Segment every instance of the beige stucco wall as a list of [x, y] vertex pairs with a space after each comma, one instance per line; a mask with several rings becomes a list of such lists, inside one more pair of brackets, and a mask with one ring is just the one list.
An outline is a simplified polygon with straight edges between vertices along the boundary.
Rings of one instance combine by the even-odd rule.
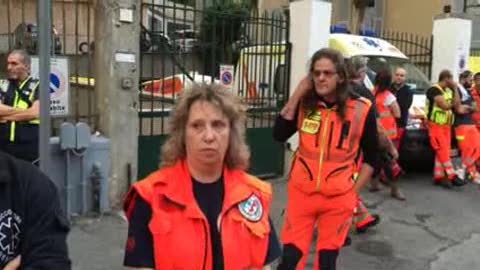
[[260, 12], [267, 11], [271, 12], [270, 11], [284, 7], [289, 5], [289, 1], [287, 0], [258, 0], [258, 8]]
[[[384, 29], [425, 35], [431, 35], [432, 31], [434, 16], [442, 13], [443, 6], [452, 0], [385, 0], [384, 12]], [[284, 6], [289, 4], [287, 0], [260, 0], [259, 3], [260, 10], [270, 10]], [[332, 0], [332, 23], [338, 22], [338, 2], [347, 0]]]
[[387, 0], [385, 5], [384, 24], [384, 29], [410, 33], [414, 33], [427, 36], [432, 34], [434, 16], [442, 13], [445, 0], [400, 0], [402, 1], [394, 0]]
[[[78, 46], [81, 42], [86, 42], [90, 34], [90, 41], [93, 41], [94, 31], [94, 16], [93, 5], [88, 3], [90, 1], [84, 0], [68, 1], [58, 2], [54, 0], [52, 3], [52, 12], [53, 24], [56, 28], [60, 37], [63, 46], [65, 46], [67, 54], [73, 54], [77, 52]], [[23, 1], [9, 1], [10, 5], [5, 1], [0, 1], [0, 51], [5, 51], [9, 49], [8, 39], [8, 35], [14, 32], [17, 26], [23, 21], [29, 23], [37, 21], [36, 16], [37, 1], [33, 0], [27, 0]], [[88, 31], [88, 21], [90, 21], [90, 31]]]

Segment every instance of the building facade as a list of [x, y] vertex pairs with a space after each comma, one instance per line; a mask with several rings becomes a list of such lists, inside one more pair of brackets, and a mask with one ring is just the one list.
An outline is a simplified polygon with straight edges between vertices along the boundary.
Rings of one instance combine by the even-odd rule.
[[[464, 6], [464, 0], [430, 0], [426, 1], [412, 0], [373, 0], [371, 6], [366, 8], [365, 14], [364, 23], [360, 28], [368, 29], [378, 33], [385, 30], [400, 32], [410, 33], [422, 36], [431, 36], [433, 28], [433, 21], [436, 16], [443, 13], [443, 9], [445, 5], [450, 5], [453, 13], [462, 13]], [[342, 25], [352, 29], [356, 12], [352, 4], [353, 0], [331, 0], [332, 4], [332, 25]], [[472, 43], [473, 47], [480, 47], [480, 26], [480, 9], [478, 0], [467, 0], [467, 14], [470, 14], [474, 24], [472, 38]], [[277, 9], [281, 9], [288, 8], [289, 1], [285, 0], [260, 0], [258, 9], [271, 11]]]

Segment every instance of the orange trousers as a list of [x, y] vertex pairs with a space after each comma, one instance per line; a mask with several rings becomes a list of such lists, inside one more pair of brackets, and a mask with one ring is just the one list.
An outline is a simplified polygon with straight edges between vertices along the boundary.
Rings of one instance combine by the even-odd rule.
[[[361, 196], [358, 196], [356, 206], [354, 210], [353, 222], [356, 228], [357, 228], [361, 227], [370, 222], [374, 219], [373, 217], [364, 204], [360, 197]], [[355, 180], [357, 178], [358, 174], [363, 163], [363, 156], [361, 153], [360, 155], [357, 162], [357, 171], [354, 176]]]
[[306, 194], [296, 188], [289, 182], [287, 186], [287, 202], [284, 221], [281, 233], [281, 240], [283, 245], [292, 244], [301, 251], [302, 257], [300, 261], [297, 265], [296, 270], [304, 269], [307, 256], [308, 257], [314, 228], [317, 227], [317, 238], [315, 251], [314, 269], [318, 269], [318, 251], [323, 250], [339, 250], [343, 245], [352, 222], [353, 213], [357, 203], [357, 194], [352, 190], [345, 194], [331, 197], [325, 196], [318, 193], [310, 194]]
[[429, 122], [428, 127], [430, 143], [435, 153], [434, 179], [436, 181], [441, 181], [446, 175], [449, 180], [453, 180], [455, 176], [453, 165], [450, 158], [451, 146], [451, 125], [439, 125]]
[[477, 175], [476, 163], [480, 157], [480, 134], [475, 125], [462, 125], [455, 127], [455, 134], [460, 152], [461, 156], [462, 163], [465, 168], [472, 178], [475, 178]]
[[375, 219], [373, 217], [366, 207], [360, 197], [358, 197], [356, 207], [354, 211], [353, 221], [354, 223], [356, 228], [360, 228]]

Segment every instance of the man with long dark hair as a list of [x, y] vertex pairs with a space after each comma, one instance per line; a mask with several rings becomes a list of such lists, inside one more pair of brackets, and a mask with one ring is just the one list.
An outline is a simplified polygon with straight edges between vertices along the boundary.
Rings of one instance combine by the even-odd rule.
[[[273, 134], [276, 140], [284, 142], [297, 131], [299, 132], [299, 148], [294, 157], [287, 187], [287, 203], [284, 223], [282, 228], [281, 239], [284, 246], [282, 260], [278, 269], [283, 270], [303, 269], [310, 246], [313, 229], [317, 225], [316, 258], [314, 262], [314, 269], [335, 270], [337, 257], [348, 233], [359, 192], [370, 178], [377, 159], [377, 131], [375, 114], [370, 101], [351, 92], [344, 59], [339, 52], [329, 49], [321, 49], [312, 56], [309, 71], [309, 78], [303, 80], [276, 121]], [[356, 170], [356, 161], [359, 151], [363, 152], [364, 160], [355, 183], [353, 179]], [[311, 80], [312, 87], [302, 87], [308, 84], [304, 80]]]

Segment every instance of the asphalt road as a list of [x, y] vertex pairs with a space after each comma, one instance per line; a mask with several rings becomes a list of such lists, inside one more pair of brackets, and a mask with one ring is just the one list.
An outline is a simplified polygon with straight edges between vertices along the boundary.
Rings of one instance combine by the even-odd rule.
[[[353, 269], [358, 270], [468, 270], [480, 269], [480, 186], [472, 184], [452, 190], [448, 190], [432, 185], [430, 174], [412, 174], [406, 176], [401, 185], [407, 198], [407, 202], [401, 202], [391, 199], [386, 189], [378, 193], [364, 192], [363, 198], [372, 211], [381, 215], [382, 220], [380, 224], [363, 235], [351, 234], [353, 241], [352, 245], [343, 249], [339, 258], [339, 270]], [[117, 213], [97, 219], [87, 219], [77, 220], [69, 237], [69, 245], [74, 269], [91, 270], [110, 269], [122, 269], [123, 253], [126, 231], [126, 223]], [[281, 215], [285, 199], [285, 180], [273, 180], [275, 194], [271, 215], [278, 232], [281, 226]], [[311, 269], [311, 257], [308, 269]]]

